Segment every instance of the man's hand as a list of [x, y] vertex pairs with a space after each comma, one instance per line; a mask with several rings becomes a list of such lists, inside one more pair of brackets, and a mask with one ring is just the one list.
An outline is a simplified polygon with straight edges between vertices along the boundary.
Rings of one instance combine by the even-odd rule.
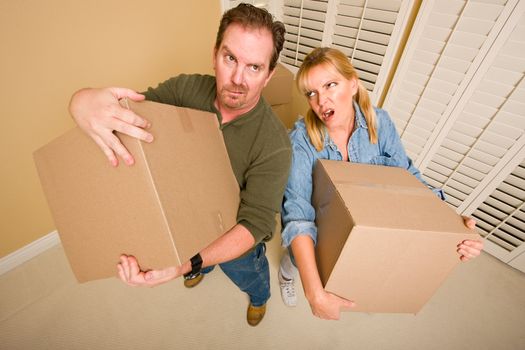
[[324, 290], [320, 290], [316, 295], [309, 299], [310, 306], [313, 314], [317, 317], [322, 319], [331, 320], [339, 320], [341, 311], [349, 310], [351, 308], [355, 306], [354, 302], [337, 296]]
[[[457, 251], [460, 256], [461, 261], [465, 262], [480, 255], [483, 248], [483, 242], [475, 240], [465, 240], [457, 245]], [[465, 226], [471, 229], [475, 229], [476, 225], [476, 221], [470, 217], [462, 216]]]
[[182, 272], [180, 267], [171, 267], [161, 270], [156, 270], [142, 271], [135, 257], [125, 255], [121, 255], [120, 262], [117, 266], [119, 279], [130, 286], [146, 286], [153, 287], [164, 283], [174, 279], [180, 276]]
[[113, 132], [117, 131], [147, 142], [153, 141], [153, 136], [143, 129], [150, 127], [149, 122], [137, 115], [132, 111], [119, 105], [119, 99], [126, 98], [136, 101], [144, 100], [144, 96], [132, 90], [123, 88], [104, 88], [102, 89], [83, 89], [76, 92], [72, 97], [70, 102], [69, 111], [80, 128], [93, 139], [102, 150], [112, 165], [117, 167], [118, 163], [117, 154], [127, 165], [131, 165], [135, 162], [132, 156]]

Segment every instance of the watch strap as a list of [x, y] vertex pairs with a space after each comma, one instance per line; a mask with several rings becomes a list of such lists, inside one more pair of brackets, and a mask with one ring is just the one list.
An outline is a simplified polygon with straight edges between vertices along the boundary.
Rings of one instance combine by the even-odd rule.
[[198, 252], [197, 254], [193, 256], [190, 260], [191, 264], [191, 271], [185, 274], [184, 275], [184, 279], [189, 280], [195, 278], [200, 275], [202, 267], [202, 262], [203, 264], [202, 258]]

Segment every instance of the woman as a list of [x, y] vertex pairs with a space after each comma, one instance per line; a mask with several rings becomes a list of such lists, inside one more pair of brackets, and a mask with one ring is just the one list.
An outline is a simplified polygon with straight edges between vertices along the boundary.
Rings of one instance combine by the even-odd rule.
[[[290, 135], [293, 154], [292, 167], [285, 193], [282, 211], [283, 230], [282, 235], [283, 246], [288, 248], [281, 261], [279, 279], [283, 301], [289, 306], [295, 306], [296, 302], [294, 279], [298, 267], [305, 294], [314, 315], [323, 319], [338, 319], [340, 310], [351, 308], [355, 303], [325, 291], [320, 280], [315, 259], [314, 248], [316, 241], [315, 210], [311, 204], [312, 186], [312, 171], [317, 159], [328, 159], [400, 167], [405, 168], [426, 185], [420, 174], [406, 154], [394, 125], [386, 111], [372, 107], [367, 91], [359, 81], [357, 73], [345, 55], [336, 49], [328, 48], [316, 48], [305, 59], [297, 74], [298, 89], [307, 97], [310, 108], [305, 118], [298, 121]], [[479, 255], [483, 245], [478, 241], [467, 240], [460, 243], [457, 250], [463, 262]], [[464, 217], [466, 227], [475, 228], [475, 220]], [[444, 200], [442, 190], [432, 190]]]

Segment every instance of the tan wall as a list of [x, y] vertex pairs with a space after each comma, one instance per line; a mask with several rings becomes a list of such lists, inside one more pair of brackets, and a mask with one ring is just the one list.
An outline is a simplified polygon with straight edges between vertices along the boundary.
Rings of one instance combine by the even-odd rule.
[[84, 86], [124, 86], [140, 90], [181, 72], [194, 72], [211, 73], [211, 54], [221, 9], [219, 0], [186, 1], [182, 0], [157, 0], [153, 2], [130, 0], [83, 1], [78, 0], [21, 1], [1, 1], [0, 6], [0, 98], [2, 129], [0, 156], [2, 167], [0, 182], [0, 258], [49, 233], [55, 229], [38, 180], [32, 157], [33, 151], [73, 126], [67, 111], [68, 99], [74, 91]]

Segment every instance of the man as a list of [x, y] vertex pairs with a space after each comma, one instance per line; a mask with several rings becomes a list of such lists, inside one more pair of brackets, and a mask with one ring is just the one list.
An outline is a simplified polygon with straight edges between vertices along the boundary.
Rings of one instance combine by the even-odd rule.
[[118, 100], [125, 97], [135, 100], [144, 99], [213, 112], [217, 114], [233, 170], [241, 189], [237, 223], [234, 227], [181, 266], [167, 268], [162, 270], [142, 271], [136, 259], [132, 256], [122, 255], [118, 267], [118, 274], [122, 281], [133, 286], [154, 286], [184, 275], [186, 287], [193, 287], [217, 264], [238, 287], [249, 295], [250, 301], [247, 313], [247, 322], [254, 327], [263, 319], [270, 294], [268, 263], [265, 254], [265, 246], [263, 242], [271, 238], [275, 224], [275, 214], [279, 211], [290, 165], [291, 152], [288, 136], [283, 126], [262, 98], [261, 93], [271, 77], [284, 41], [285, 28], [281, 22], [274, 22], [271, 15], [266, 11], [247, 4], [241, 4], [223, 14], [220, 24], [213, 53], [213, 64], [216, 76], [190, 75], [181, 75], [163, 82], [154, 89], [150, 88], [142, 95], [124, 88], [83, 89], [73, 95], [70, 105], [70, 111], [77, 123], [100, 147], [114, 166], [118, 165], [117, 154], [128, 166], [134, 163], [133, 157], [114, 134], [115, 130], [148, 142], [153, 141], [153, 136], [145, 130], [149, 127], [149, 123], [131, 111], [120, 107]]

